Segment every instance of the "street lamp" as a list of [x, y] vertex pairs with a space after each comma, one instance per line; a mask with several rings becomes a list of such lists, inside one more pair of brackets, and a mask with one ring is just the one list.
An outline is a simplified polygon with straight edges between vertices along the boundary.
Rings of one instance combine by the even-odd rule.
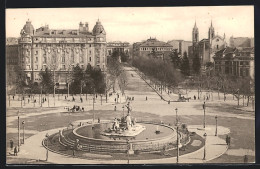
[[48, 138], [49, 136], [47, 132], [45, 136], [46, 138], [46, 151], [47, 149], [46, 154], [46, 161], [48, 161]]
[[25, 121], [22, 121], [23, 129], [23, 144], [25, 144], [25, 134], [24, 130], [25, 126]]
[[122, 106], [123, 110], [123, 118], [124, 116], [124, 106]]
[[218, 119], [217, 115], [215, 116], [216, 122], [216, 127], [215, 136], [217, 136], [217, 117]]
[[203, 126], [205, 130], [205, 111], [206, 107], [205, 106], [205, 101], [203, 105], [204, 113], [204, 115]]
[[176, 124], [177, 126], [177, 144], [176, 142], [177, 148], [177, 160], [176, 162], [178, 165], [179, 161], [179, 128], [178, 124]]
[[206, 160], [206, 140], [207, 134], [205, 132], [204, 135], [203, 134], [205, 143], [204, 148], [204, 153], [203, 160]]
[[129, 164], [129, 151], [130, 147], [129, 143], [129, 139], [125, 140], [127, 141], [127, 161], [128, 159], [127, 164]]
[[18, 111], [18, 153], [20, 150], [20, 123], [19, 110]]
[[176, 126], [178, 124], [178, 120], [177, 115], [178, 108], [175, 109], [176, 113]]

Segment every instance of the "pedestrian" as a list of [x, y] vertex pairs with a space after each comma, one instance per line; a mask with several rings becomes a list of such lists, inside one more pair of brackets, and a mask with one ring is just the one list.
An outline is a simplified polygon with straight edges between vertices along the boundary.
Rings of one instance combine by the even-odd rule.
[[13, 140], [11, 138], [10, 143], [10, 147], [12, 151], [13, 148]]
[[18, 151], [17, 150], [17, 146], [15, 146], [14, 151], [14, 156], [17, 156]]
[[75, 100], [74, 96], [72, 100], [75, 101]]
[[207, 95], [206, 100], [209, 100], [209, 97]]
[[228, 146], [230, 146], [231, 142], [231, 136], [228, 136]]
[[248, 163], [248, 156], [246, 154], [244, 157], [244, 163]]
[[194, 94], [194, 100], [196, 100], [196, 96]]
[[67, 99], [65, 95], [65, 101]]
[[24, 100], [24, 96], [23, 95], [22, 100]]
[[114, 108], [114, 111], [116, 111], [116, 105]]
[[146, 97], [146, 102], [147, 100], [147, 95]]
[[83, 101], [83, 100], [84, 99], [80, 98], [82, 104]]
[[14, 99], [14, 94], [13, 96], [13, 101]]
[[82, 111], [84, 112], [84, 107], [82, 107]]
[[45, 96], [45, 101], [47, 101], [46, 97]]
[[98, 118], [98, 123], [100, 123], [100, 118]]
[[28, 98], [28, 104], [30, 100]]
[[228, 146], [228, 141], [229, 137], [230, 136], [226, 135], [226, 143]]
[[114, 99], [115, 101], [116, 104], [116, 98]]

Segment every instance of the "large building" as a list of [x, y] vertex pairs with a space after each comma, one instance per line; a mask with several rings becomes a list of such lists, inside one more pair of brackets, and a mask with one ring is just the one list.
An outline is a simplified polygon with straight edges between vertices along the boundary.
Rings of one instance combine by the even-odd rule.
[[195, 24], [192, 33], [192, 53], [190, 49], [189, 51], [190, 51], [189, 55], [193, 56], [193, 57], [197, 55], [200, 58], [201, 62], [202, 65], [205, 66], [207, 62], [211, 62], [215, 61], [213, 59], [214, 53], [225, 48], [227, 45], [225, 38], [225, 33], [223, 37], [215, 34], [215, 30], [211, 21], [211, 25], [209, 28], [208, 33], [208, 37], [207, 39], [203, 39], [199, 41], [199, 30], [195, 21]]
[[115, 41], [113, 42], [108, 42], [107, 45], [107, 54], [110, 55], [114, 52], [112, 51], [117, 51], [126, 53], [127, 55], [129, 52], [130, 47], [128, 42], [125, 42]]
[[50, 29], [48, 25], [39, 28], [35, 30], [30, 20], [28, 20], [21, 31], [21, 36], [19, 40], [19, 58], [20, 64], [22, 68], [26, 73], [26, 78], [35, 82], [40, 82], [40, 78], [39, 74], [41, 70], [48, 68], [53, 71], [55, 70], [55, 83], [65, 84], [69, 82], [69, 73], [72, 69], [72, 68], [78, 64], [81, 68], [86, 69], [88, 64], [96, 68], [100, 68], [102, 71], [106, 71], [107, 62], [106, 53], [106, 33], [99, 19], [91, 32], [88, 23], [84, 24], [80, 21], [78, 29]]
[[244, 37], [232, 37], [234, 36], [230, 37], [230, 47], [254, 47], [254, 38]]
[[137, 42], [133, 44], [133, 55], [139, 57], [153, 57], [165, 59], [168, 59], [169, 54], [170, 54], [173, 49], [173, 46], [165, 42], [160, 41], [155, 38], [150, 38], [145, 41], [141, 42]]
[[[13, 85], [16, 81], [16, 78], [15, 69], [18, 65], [19, 64], [19, 60], [18, 55], [19, 57], [19, 48], [17, 39], [11, 42], [12, 41], [8, 41], [9, 38], [7, 38], [6, 45], [6, 81], [9, 86]], [[16, 43], [13, 43], [14, 42]]]
[[254, 76], [255, 76], [254, 71], [255, 70], [254, 63], [254, 49], [253, 47], [249, 47], [243, 48], [239, 47], [235, 48], [227, 47], [215, 53], [214, 60], [215, 72], [221, 74], [230, 75], [240, 77], [251, 77], [251, 79], [255, 79]]
[[191, 41], [177, 40], [172, 40], [170, 41], [166, 42], [174, 47], [173, 48], [173, 49], [177, 49], [178, 54], [179, 52], [180, 57], [183, 57], [184, 56], [184, 52], [186, 52], [188, 56], [189, 46], [192, 46], [192, 42]]

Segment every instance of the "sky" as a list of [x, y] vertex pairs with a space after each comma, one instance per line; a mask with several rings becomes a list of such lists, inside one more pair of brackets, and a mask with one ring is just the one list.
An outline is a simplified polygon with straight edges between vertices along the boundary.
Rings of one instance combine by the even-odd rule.
[[22, 29], [28, 19], [31, 20], [34, 30], [46, 24], [48, 24], [50, 29], [78, 29], [79, 25], [79, 22], [89, 22], [89, 29], [92, 30], [97, 20], [100, 20], [107, 34], [107, 42], [114, 41], [126, 41], [131, 43], [143, 41], [151, 37], [155, 37], [159, 40], [166, 42], [170, 40], [177, 39], [192, 41], [192, 29], [196, 20], [197, 26], [199, 29], [199, 39], [208, 38], [208, 28], [210, 27], [211, 19], [215, 30], [215, 34], [222, 35], [225, 33], [228, 43], [231, 36], [238, 37], [254, 37], [254, 6], [207, 6], [205, 7], [139, 7], [89, 8], [40, 8], [6, 9], [6, 37], [19, 37], [21, 29]]

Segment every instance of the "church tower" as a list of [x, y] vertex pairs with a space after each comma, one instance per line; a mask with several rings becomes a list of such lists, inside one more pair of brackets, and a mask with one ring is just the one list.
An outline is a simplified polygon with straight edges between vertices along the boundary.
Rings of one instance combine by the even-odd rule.
[[212, 19], [211, 21], [211, 25], [208, 32], [208, 37], [210, 44], [212, 43], [212, 39], [215, 37], [215, 33], [214, 28], [212, 23]]
[[197, 44], [199, 41], [199, 31], [196, 25], [196, 20], [195, 23], [192, 33], [192, 39], [193, 45]]

